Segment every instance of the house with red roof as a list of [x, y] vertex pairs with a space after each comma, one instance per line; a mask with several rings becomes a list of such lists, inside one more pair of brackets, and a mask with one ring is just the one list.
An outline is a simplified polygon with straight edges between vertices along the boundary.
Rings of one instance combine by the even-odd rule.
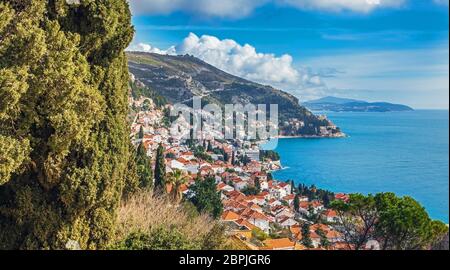
[[250, 211], [244, 211], [242, 215], [241, 216], [243, 217], [249, 222], [262, 230], [267, 233], [270, 231], [270, 222], [268, 218], [263, 214], [253, 210], [248, 210]]
[[222, 191], [229, 192], [234, 191], [234, 188], [222, 182], [217, 185], [217, 189], [218, 191]]
[[221, 217], [221, 220], [224, 221], [236, 221], [240, 219], [240, 215], [230, 210], [227, 210], [226, 212], [225, 210]]
[[290, 205], [292, 205], [295, 198], [295, 195], [293, 194], [289, 194], [291, 195], [288, 195], [282, 198], [282, 200], [286, 202]]
[[337, 212], [333, 210], [329, 209], [326, 209], [321, 215], [322, 218], [326, 220], [326, 221], [330, 223], [334, 223], [339, 221], [339, 219], [337, 215]]
[[264, 250], [294, 250], [295, 248], [295, 243], [293, 242], [288, 238], [283, 238], [281, 239], [270, 239], [263, 241], [265, 247], [261, 248]]
[[335, 198], [336, 200], [340, 200], [346, 202], [348, 202], [350, 198], [348, 194], [340, 193], [336, 194], [335, 193]]
[[280, 216], [280, 217], [277, 222], [278, 222], [278, 224], [284, 228], [290, 228], [292, 226], [300, 224], [291, 217], [287, 216]]

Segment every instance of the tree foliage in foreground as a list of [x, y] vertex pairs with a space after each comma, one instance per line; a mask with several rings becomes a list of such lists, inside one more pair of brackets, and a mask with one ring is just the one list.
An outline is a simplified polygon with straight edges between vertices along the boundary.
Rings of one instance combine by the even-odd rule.
[[161, 143], [157, 149], [154, 176], [155, 179], [154, 188], [155, 193], [159, 195], [168, 193], [167, 192], [166, 185], [167, 184], [166, 173], [165, 156], [164, 154], [165, 150], [162, 144]]
[[137, 168], [136, 167], [139, 180], [139, 188], [144, 189], [150, 189], [153, 185], [153, 173], [151, 161], [146, 152], [145, 147], [143, 143], [141, 143], [138, 147], [136, 151], [136, 156], [135, 161]]
[[191, 200], [193, 204], [197, 207], [198, 211], [202, 213], [204, 212], [209, 214], [216, 219], [220, 217], [223, 211], [223, 208], [221, 200], [220, 192], [217, 191], [217, 186], [213, 177], [207, 177], [204, 179], [197, 179], [195, 183], [191, 188]]
[[128, 72], [124, 50], [131, 41], [133, 34], [130, 11], [126, 0], [69, 1], [63, 0], [0, 0], [0, 224], [0, 249], [62, 249], [69, 240], [77, 241], [81, 248], [95, 249], [107, 246], [113, 233], [116, 209], [119, 203], [126, 176], [129, 146], [128, 138], [129, 130], [126, 122], [127, 106]]
[[384, 250], [409, 250], [428, 249], [443, 239], [448, 232], [448, 227], [440, 221], [435, 221], [431, 220], [426, 211], [419, 203], [410, 197], [398, 197], [392, 193], [381, 193], [374, 196], [372, 195], [365, 196], [360, 194], [352, 194], [348, 203], [340, 201], [334, 201], [331, 206], [337, 211], [340, 221], [340, 227], [342, 227], [344, 232], [344, 237], [349, 246], [355, 249], [362, 249], [368, 240], [376, 239], [380, 244], [380, 248]]

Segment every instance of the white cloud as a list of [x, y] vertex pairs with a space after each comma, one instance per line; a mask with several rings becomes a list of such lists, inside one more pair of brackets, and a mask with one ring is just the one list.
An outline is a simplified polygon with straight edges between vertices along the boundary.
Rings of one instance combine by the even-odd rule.
[[132, 45], [128, 50], [150, 52], [162, 54], [183, 55], [187, 54], [192, 55], [222, 70], [234, 75], [256, 82], [270, 85], [287, 90], [296, 89], [302, 89], [314, 87], [322, 87], [324, 84], [320, 76], [311, 72], [306, 68], [296, 68], [293, 64], [293, 58], [289, 55], [278, 56], [271, 54], [260, 53], [252, 46], [248, 44], [242, 45], [233, 40], [229, 39], [221, 40], [216, 37], [206, 35], [199, 37], [191, 32], [179, 45], [171, 47], [167, 50], [162, 50], [155, 48], [150, 45], [141, 43], [136, 45]]
[[248, 79], [264, 83], [296, 83], [299, 79], [300, 73], [292, 65], [293, 60], [291, 56], [285, 55], [278, 57], [272, 54], [268, 54], [258, 53], [255, 48], [247, 44], [243, 46], [230, 39], [222, 40], [212, 36], [205, 36], [199, 37], [191, 33], [181, 44], [176, 47], [177, 54], [191, 54], [218, 68], [235, 75], [241, 76]]
[[[244, 17], [252, 13], [253, 10], [268, 3], [291, 6], [296, 8], [303, 9], [323, 10], [325, 11], [338, 12], [346, 10], [355, 12], [366, 13], [379, 8], [386, 8], [399, 7], [409, 0], [129, 0], [132, 10], [135, 15], [150, 14], [168, 14], [180, 11], [191, 13], [217, 17], [226, 17], [237, 18]], [[449, 0], [432, 0], [436, 2], [444, 2]]]
[[144, 43], [136, 43], [138, 44], [133, 44], [126, 50], [131, 51], [137, 51], [150, 53], [165, 54], [172, 54], [168, 51], [164, 51], [154, 47], [148, 44]]
[[293, 59], [290, 55], [279, 56], [268, 54], [260, 53], [251, 45], [242, 45], [233, 40], [221, 40], [212, 36], [205, 36], [199, 37], [191, 33], [183, 42], [166, 50], [161, 50], [145, 44], [137, 44], [129, 49], [166, 54], [191, 54], [229, 73], [257, 82], [270, 85], [288, 91], [304, 101], [330, 95], [375, 101], [385, 101], [408, 104], [416, 108], [448, 108], [449, 82], [448, 43], [437, 47], [409, 50], [354, 52], [336, 52], [305, 60], [301, 63], [304, 67], [300, 68], [293, 64]]

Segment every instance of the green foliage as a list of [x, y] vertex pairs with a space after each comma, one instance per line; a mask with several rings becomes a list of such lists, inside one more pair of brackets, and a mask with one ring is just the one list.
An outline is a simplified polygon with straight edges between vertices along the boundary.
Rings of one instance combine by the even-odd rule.
[[154, 103], [157, 108], [161, 108], [166, 105], [167, 105], [167, 101], [165, 98], [158, 94], [150, 88], [149, 87], [135, 81], [135, 82], [130, 81], [131, 95], [132, 93], [133, 98], [138, 99], [142, 97], [144, 97], [152, 99]]
[[251, 159], [246, 155], [241, 155], [238, 160], [239, 160], [239, 162], [245, 166], [247, 166], [251, 161]]
[[280, 160], [280, 156], [276, 151], [270, 150], [261, 150], [260, 153], [260, 157], [261, 161], [265, 161], [265, 160], [269, 159], [273, 161], [278, 161]]
[[198, 211], [196, 206], [189, 200], [183, 200], [180, 206], [184, 213], [191, 219], [192, 219], [196, 218], [200, 216], [200, 214]]
[[308, 248], [312, 248], [314, 247], [310, 236], [310, 226], [308, 223], [304, 223], [302, 227], [302, 239], [301, 241], [304, 246]]
[[307, 196], [310, 201], [317, 200], [321, 201], [323, 202], [325, 207], [329, 207], [330, 204], [334, 199], [335, 194], [334, 193], [327, 190], [319, 189], [317, 188], [313, 185], [309, 187], [303, 184], [299, 184], [298, 188], [298, 194], [301, 196]]
[[258, 228], [254, 228], [252, 231], [252, 237], [253, 237], [262, 242], [263, 241], [267, 240], [269, 237], [269, 235], [262, 230]]
[[209, 214], [216, 219], [220, 217], [223, 211], [223, 208], [221, 200], [220, 192], [217, 192], [217, 187], [215, 181], [215, 179], [211, 177], [208, 177], [203, 180], [197, 179], [195, 183], [191, 188], [191, 193], [192, 197], [191, 200], [193, 204], [197, 207], [198, 211], [202, 213], [204, 212]]
[[247, 186], [241, 190], [242, 193], [248, 196], [257, 195], [260, 193], [260, 189], [259, 191], [255, 186]]
[[326, 248], [328, 248], [330, 245], [331, 244], [328, 239], [325, 232], [321, 229], [320, 228], [316, 230], [316, 233], [319, 235], [320, 239], [320, 246]]
[[205, 236], [194, 241], [185, 236], [182, 232], [175, 227], [165, 228], [167, 227], [160, 227], [151, 231], [150, 233], [136, 232], [129, 235], [123, 240], [110, 247], [110, 249], [117, 250], [220, 250], [227, 249], [229, 245], [227, 239], [223, 225], [216, 224], [212, 228]]
[[69, 239], [77, 241], [83, 249], [93, 249], [107, 246], [114, 231], [115, 211], [121, 197], [127, 171], [129, 144], [128, 140], [127, 111], [127, 93], [128, 73], [124, 51], [133, 37], [129, 7], [126, 0], [80, 1], [80, 5], [70, 5], [64, 0], [46, 1], [42, 0], [30, 1], [2, 0], [0, 6], [0, 143], [10, 147], [1, 147], [0, 194], [0, 249], [63, 249]]
[[197, 243], [191, 241], [175, 228], [167, 228], [161, 227], [154, 230], [149, 234], [143, 233], [133, 233], [129, 235], [126, 239], [116, 245], [113, 246], [112, 249], [121, 250], [196, 250], [201, 249], [201, 246]]
[[135, 161], [137, 168], [137, 172], [139, 179], [139, 187], [142, 189], [150, 189], [153, 185], [153, 174], [151, 161], [147, 154], [143, 143], [142, 143], [138, 146], [136, 154]]
[[376, 234], [382, 241], [382, 249], [389, 249], [402, 250], [421, 249], [426, 248], [433, 244], [435, 238], [438, 238], [442, 232], [439, 228], [436, 232], [433, 225], [437, 225], [439, 223], [433, 223], [426, 211], [419, 203], [410, 197], [397, 197], [392, 193], [382, 193], [375, 195], [376, 207], [379, 212], [379, 218], [376, 227]]
[[377, 239], [380, 243], [382, 249], [408, 250], [421, 249], [427, 249], [445, 236], [448, 232], [448, 228], [444, 228], [440, 222], [432, 221], [429, 217], [425, 209], [416, 201], [410, 197], [398, 197], [392, 193], [380, 193], [375, 196], [371, 195], [366, 196], [359, 194], [352, 194], [348, 203], [340, 201], [333, 201], [332, 206], [338, 213], [341, 225], [344, 229], [344, 235], [347, 243], [353, 245], [356, 249], [360, 249], [370, 239]]
[[293, 201], [294, 206], [294, 210], [297, 212], [299, 212], [300, 208], [300, 199], [298, 194], [297, 194], [294, 199], [294, 203]]
[[199, 147], [193, 147], [194, 155], [197, 159], [200, 159], [208, 162], [211, 163], [213, 162], [213, 160], [211, 156], [205, 152], [205, 147], [201, 146], [197, 146]]
[[166, 183], [168, 183], [172, 185], [171, 196], [173, 200], [175, 203], [179, 203], [181, 201], [182, 197], [182, 193], [180, 189], [182, 185], [186, 184], [188, 182], [188, 178], [187, 177], [181, 170], [175, 169], [174, 171], [170, 173]]
[[211, 230], [204, 238], [202, 245], [202, 249], [205, 250], [221, 250], [227, 248], [226, 241], [227, 243], [227, 238], [225, 234], [225, 229], [224, 225], [216, 224]]
[[155, 170], [154, 174], [155, 180], [154, 187], [156, 195], [157, 194], [164, 194], [167, 192], [166, 187], [166, 169], [164, 153], [164, 147], [160, 144], [157, 150], [156, 157]]
[[437, 221], [433, 221], [431, 225], [432, 229], [432, 236], [430, 240], [431, 246], [430, 244], [431, 249], [436, 250], [449, 250], [449, 227], [445, 224], [443, 222]]
[[261, 193], [261, 184], [259, 178], [256, 178], [254, 182], [254, 187], [256, 190], [257, 194]]
[[207, 147], [207, 151], [210, 152], [214, 151], [213, 150], [213, 148], [211, 142], [211, 141], [208, 141]]
[[129, 154], [127, 158], [128, 162], [127, 169], [125, 177], [125, 181], [124, 186], [122, 193], [122, 198], [126, 200], [132, 195], [139, 191], [140, 191], [140, 182], [136, 161], [136, 152], [134, 146], [133, 146], [130, 141], [130, 149]]
[[141, 125], [138, 135], [138, 139], [142, 139], [141, 140], [143, 139], [145, 135], [143, 127]]
[[352, 194], [348, 203], [340, 201], [334, 201], [331, 206], [338, 213], [340, 222], [344, 231], [344, 238], [347, 243], [354, 246], [356, 250], [362, 249], [366, 242], [371, 238], [371, 234], [374, 230], [378, 217], [378, 212], [375, 206], [375, 198], [371, 195], [365, 196], [361, 194]]
[[10, 180], [12, 174], [18, 172], [19, 168], [21, 168], [28, 156], [30, 151], [29, 142], [28, 140], [19, 141], [10, 137], [0, 136], [0, 186]]

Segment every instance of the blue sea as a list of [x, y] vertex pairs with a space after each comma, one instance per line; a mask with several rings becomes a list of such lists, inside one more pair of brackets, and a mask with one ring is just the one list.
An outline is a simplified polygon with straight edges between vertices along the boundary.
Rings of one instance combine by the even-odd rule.
[[293, 180], [297, 183], [314, 184], [319, 187], [337, 192], [356, 193], [363, 193], [394, 192], [400, 195], [409, 195], [419, 201], [427, 210], [432, 218], [448, 223], [449, 219], [449, 111], [429, 111], [421, 110], [412, 112], [366, 113], [326, 113], [328, 117], [344, 131], [350, 137], [339, 139], [280, 139], [276, 150], [280, 153], [285, 169], [274, 173], [275, 178], [281, 180]]

